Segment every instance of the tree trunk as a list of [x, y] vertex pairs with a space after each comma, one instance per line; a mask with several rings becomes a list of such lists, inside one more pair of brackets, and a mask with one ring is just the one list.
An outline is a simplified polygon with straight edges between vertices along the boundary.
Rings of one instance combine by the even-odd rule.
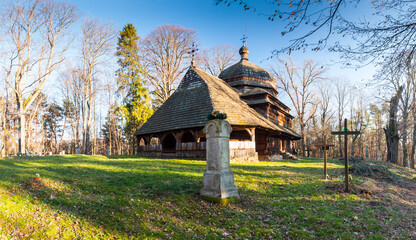
[[75, 144], [75, 148], [74, 153], [78, 154], [77, 149], [80, 148], [80, 120], [81, 116], [80, 113], [80, 109], [78, 109], [76, 113], [75, 128], [75, 138], [74, 140]]
[[91, 83], [88, 83], [87, 90], [87, 95], [85, 101], [84, 108], [83, 127], [83, 154], [84, 154], [88, 155], [90, 150], [90, 135], [91, 117], [92, 113], [91, 108], [91, 91], [92, 93], [91, 87]]
[[413, 83], [413, 101], [411, 105], [412, 112], [413, 118], [413, 130], [412, 143], [410, 159], [410, 168], [414, 169], [415, 167], [415, 163], [416, 145], [416, 88], [414, 80]]
[[91, 111], [90, 107], [89, 100], [87, 100], [86, 108], [85, 112], [86, 111], [84, 119], [83, 139], [83, 153], [87, 155], [89, 154], [90, 146], [90, 119]]
[[56, 124], [53, 130], [54, 143], [55, 147], [54, 145], [55, 154], [58, 154], [57, 139], [57, 127]]
[[305, 151], [306, 143], [305, 145], [306, 140], [305, 137], [306, 139], [305, 132], [305, 125], [301, 123], [300, 126], [301, 130], [301, 134], [302, 138], [301, 140], [302, 156], [305, 157], [306, 157], [306, 153]]
[[407, 120], [408, 116], [407, 109], [405, 109], [405, 111], [403, 114], [403, 124], [404, 124], [402, 132], [402, 141], [403, 159], [403, 167], [409, 167], [408, 161], [407, 144], [406, 146], [407, 142]]
[[[2, 126], [2, 145], [3, 145], [1, 150], [0, 153], [2, 155], [6, 156], [8, 155], [7, 146], [7, 132], [8, 132], [7, 128], [9, 125], [8, 123], [6, 126], [7, 116], [7, 112], [8, 112], [7, 108], [7, 104], [5, 102], [5, 108], [3, 112], [2, 113], [3, 117]], [[7, 103], [7, 99], [6, 97], [6, 101]]]
[[413, 140], [412, 144], [410, 160], [410, 168], [414, 169], [415, 167], [415, 162], [416, 146], [416, 113], [414, 117], [414, 123], [415, 121], [413, 128], [413, 135], [412, 140]]
[[18, 98], [18, 105], [17, 105], [19, 117], [19, 144], [19, 150], [18, 154], [21, 155], [25, 155], [26, 153], [25, 148], [26, 150], [25, 144], [25, 140], [26, 140], [25, 136], [26, 132], [25, 124], [26, 118], [25, 120], [25, 115], [23, 103], [23, 99]]
[[382, 131], [380, 131], [381, 127], [380, 125], [377, 130], [377, 150], [376, 157], [377, 155], [377, 160], [382, 159], [381, 152], [381, 143], [382, 135]]
[[[340, 153], [339, 157], [342, 157], [343, 156], [342, 143], [342, 136], [340, 135], [338, 136], [339, 144], [339, 155]], [[342, 131], [342, 120], [340, 117], [339, 122], [339, 131]]]
[[58, 143], [58, 151], [60, 151], [60, 146], [62, 145], [63, 139], [65, 132], [67, 121], [67, 117], [65, 113], [64, 115], [64, 124], [63, 122], [61, 137]]
[[389, 122], [385, 129], [384, 130], [386, 138], [387, 148], [387, 161], [395, 164], [399, 163], [398, 162], [399, 138], [397, 116], [399, 99], [403, 89], [403, 86], [401, 86], [394, 97], [393, 96], [390, 102], [389, 118]]
[[[114, 145], [113, 141], [114, 131], [112, 121], [109, 121], [109, 130], [110, 128], [109, 135], [109, 141], [110, 155], [116, 154], [115, 153], [115, 149], [114, 151], [115, 147], [112, 145]], [[110, 115], [111, 117], [111, 114]]]

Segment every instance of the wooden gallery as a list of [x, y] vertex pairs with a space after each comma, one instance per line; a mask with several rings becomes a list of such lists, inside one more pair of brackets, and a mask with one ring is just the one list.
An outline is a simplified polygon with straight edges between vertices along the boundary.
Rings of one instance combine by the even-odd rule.
[[192, 65], [188, 70], [176, 90], [171, 96], [148, 120], [144, 125], [137, 130], [135, 134], [138, 140], [138, 149], [139, 155], [152, 156], [162, 156], [199, 158], [204, 159], [206, 154], [205, 136], [203, 129], [207, 121], [207, 115], [215, 111], [227, 114], [227, 118], [233, 129], [230, 138], [230, 153], [231, 161], [238, 162], [244, 162], [262, 160], [269, 160], [273, 158], [290, 158], [294, 148], [293, 141], [301, 139], [301, 136], [292, 130], [292, 118], [289, 108], [277, 99], [277, 92], [275, 82], [267, 71], [248, 61], [248, 49], [244, 45], [239, 51], [242, 60], [223, 71], [217, 78]]

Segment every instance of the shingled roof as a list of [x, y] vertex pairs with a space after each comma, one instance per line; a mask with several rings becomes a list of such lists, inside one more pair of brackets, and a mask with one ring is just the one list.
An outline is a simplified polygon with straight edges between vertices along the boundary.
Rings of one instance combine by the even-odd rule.
[[276, 88], [276, 86], [272, 84], [272, 82], [271, 81], [265, 82], [256, 80], [240, 79], [239, 80], [235, 80], [228, 82], [228, 86], [229, 85], [233, 87], [237, 87], [240, 85], [250, 86], [255, 87], [259, 87], [266, 88], [277, 91], [275, 90]]
[[[254, 88], [241, 94], [241, 98], [247, 103], [250, 105], [253, 104], [264, 103], [266, 102], [276, 106], [276, 107], [280, 109], [288, 115], [288, 116], [293, 118], [293, 116], [289, 114], [290, 110], [290, 108], [279, 100], [280, 99], [277, 99], [275, 95], [271, 94], [270, 93], [270, 92], [262, 88]], [[262, 94], [266, 94], [270, 96], [273, 100], [272, 102], [269, 98], [260, 99], [252, 100], [244, 98], [255, 95], [260, 95]]]
[[233, 65], [229, 67], [220, 73], [219, 78], [225, 80], [232, 78], [244, 77], [248, 77], [272, 81], [272, 79], [270, 75], [267, 71], [253, 63], [247, 60], [249, 59], [242, 58], [240, 61]]
[[177, 89], [172, 95], [148, 120], [143, 126], [136, 131], [135, 135], [143, 135], [187, 128], [202, 127], [206, 124], [208, 114], [215, 110], [227, 114], [227, 119], [232, 126], [246, 126], [259, 127], [276, 131], [280, 133], [296, 139], [301, 138], [297, 133], [289, 129], [274, 124], [262, 116], [240, 99], [240, 94], [222, 80], [207, 73], [195, 67], [190, 67], [181, 82]]

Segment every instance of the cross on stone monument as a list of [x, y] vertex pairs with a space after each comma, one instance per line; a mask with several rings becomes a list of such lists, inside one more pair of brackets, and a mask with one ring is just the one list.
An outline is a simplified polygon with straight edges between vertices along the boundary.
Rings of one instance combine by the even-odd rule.
[[232, 202], [238, 201], [239, 197], [238, 191], [234, 183], [234, 174], [231, 172], [230, 167], [229, 139], [232, 128], [228, 121], [220, 119], [215, 119], [209, 121], [205, 126], [203, 130], [206, 135], [206, 152], [207, 170], [204, 174], [203, 179], [203, 187], [201, 190], [201, 195], [204, 199], [220, 203], [222, 206]]
[[331, 134], [334, 135], [344, 135], [344, 148], [345, 156], [345, 191], [348, 192], [349, 192], [349, 179], [348, 160], [348, 135], [356, 135], [360, 134], [360, 131], [350, 131], [347, 127], [347, 119], [344, 119], [344, 129], [341, 131], [332, 131]]

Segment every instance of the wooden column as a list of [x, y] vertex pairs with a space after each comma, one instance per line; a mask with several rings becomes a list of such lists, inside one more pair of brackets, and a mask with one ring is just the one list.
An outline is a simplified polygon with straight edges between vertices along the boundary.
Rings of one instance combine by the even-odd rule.
[[[348, 134], [345, 134], [344, 137], [344, 145], [345, 161], [344, 160], [345, 165], [344, 169], [345, 173], [345, 191], [348, 192], [349, 192], [349, 176], [348, 153]], [[345, 119], [344, 126], [348, 125], [347, 124], [347, 119]]]
[[324, 137], [324, 179], [327, 179], [327, 139], [325, 135], [324, 135], [323, 139]]

